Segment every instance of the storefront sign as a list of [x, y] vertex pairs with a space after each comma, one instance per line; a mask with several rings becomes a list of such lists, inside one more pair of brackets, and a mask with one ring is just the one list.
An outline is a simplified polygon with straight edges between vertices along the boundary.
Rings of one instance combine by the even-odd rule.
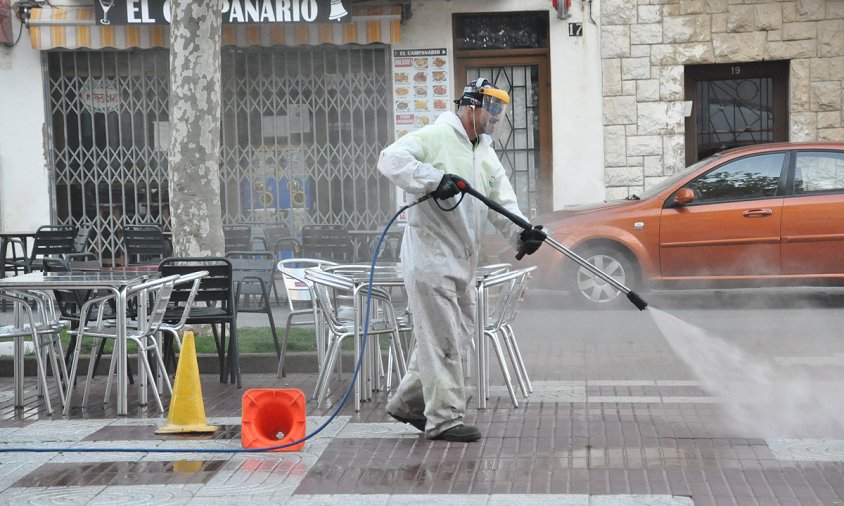
[[99, 78], [101, 79], [89, 79], [85, 84], [79, 96], [82, 103], [86, 108], [95, 112], [107, 112], [115, 109], [119, 106], [120, 100], [120, 95], [117, 87], [111, 80]]
[[[222, 0], [222, 23], [227, 24], [260, 23], [351, 23], [351, 0]], [[97, 0], [95, 7], [97, 25], [170, 24], [170, 0]]]
[[393, 59], [393, 82], [395, 117], [395, 137], [398, 138], [417, 128], [430, 124], [441, 113], [449, 110], [448, 71], [447, 49], [443, 48], [430, 49], [394, 50]]

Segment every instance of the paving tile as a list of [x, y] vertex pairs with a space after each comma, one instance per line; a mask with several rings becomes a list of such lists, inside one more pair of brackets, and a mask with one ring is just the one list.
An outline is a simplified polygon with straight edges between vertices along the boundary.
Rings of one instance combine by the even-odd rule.
[[[152, 432], [166, 420], [156, 410], [137, 406], [130, 391], [130, 416], [116, 417], [113, 406], [93, 403], [85, 411], [74, 407], [71, 420], [46, 415], [31, 391], [26, 410], [10, 409], [9, 382], [0, 379], [0, 421], [0, 446], [72, 446], [79, 449], [124, 447], [140, 451], [136, 453], [3, 454], [0, 460], [0, 503], [37, 502], [179, 504], [403, 504], [519, 504], [606, 505], [835, 504], [844, 498], [844, 434], [831, 434], [839, 439], [762, 439], [751, 433], [738, 434], [726, 422], [722, 408], [665, 348], [663, 338], [640, 341], [629, 347], [608, 333], [602, 337], [564, 337], [554, 342], [525, 340], [523, 349], [535, 378], [536, 393], [514, 410], [502, 386], [494, 386], [488, 409], [480, 412], [471, 404], [465, 422], [479, 425], [485, 437], [477, 443], [461, 444], [428, 441], [411, 427], [391, 420], [384, 412], [385, 395], [379, 392], [356, 413], [348, 406], [299, 452], [263, 454], [215, 453], [144, 453], [148, 447], [232, 451], [239, 450], [240, 400], [244, 390], [218, 382], [214, 375], [201, 378], [209, 423], [223, 426], [223, 431], [210, 437], [153, 437]], [[178, 460], [223, 462], [205, 482], [197, 476], [174, 476], [165, 484], [150, 484]], [[244, 376], [244, 388], [296, 387], [312, 392], [315, 374], [291, 375], [279, 381], [274, 374]], [[307, 403], [309, 432], [326, 422], [334, 407]], [[46, 466], [61, 483], [89, 483], [62, 487], [14, 486], [35, 483]], [[119, 480], [120, 470], [132, 470], [139, 482], [121, 486], [99, 486]], [[93, 386], [93, 399], [101, 399], [104, 383], [99, 377]], [[348, 373], [331, 385], [335, 393], [344, 388]], [[607, 324], [598, 318], [593, 329]]]
[[174, 483], [179, 484], [206, 484], [223, 466], [225, 460], [182, 460], [176, 461], [142, 462], [106, 461], [87, 463], [45, 463], [15, 482], [11, 487], [69, 487], [151, 485]]

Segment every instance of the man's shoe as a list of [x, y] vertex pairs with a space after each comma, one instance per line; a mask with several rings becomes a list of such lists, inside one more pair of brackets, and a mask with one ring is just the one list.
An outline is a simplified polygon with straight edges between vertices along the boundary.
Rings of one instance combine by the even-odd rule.
[[478, 440], [483, 436], [477, 427], [473, 426], [458, 425], [458, 426], [453, 427], [446, 430], [431, 439], [436, 440], [440, 440], [456, 442], [473, 442]]
[[425, 432], [426, 419], [417, 419], [407, 418], [387, 412], [390, 416], [400, 422], [411, 425], [420, 431]]

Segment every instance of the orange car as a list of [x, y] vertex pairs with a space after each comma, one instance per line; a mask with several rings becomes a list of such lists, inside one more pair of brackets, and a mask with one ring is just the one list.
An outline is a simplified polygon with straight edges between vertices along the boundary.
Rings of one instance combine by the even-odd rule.
[[[635, 292], [648, 288], [685, 288], [775, 285], [844, 285], [844, 143], [789, 143], [755, 145], [721, 152], [691, 166], [639, 195], [632, 195], [623, 200], [571, 207], [531, 220], [549, 227], [554, 238]], [[567, 289], [578, 302], [611, 305], [625, 299], [615, 288], [546, 245], [529, 259], [540, 268], [534, 279], [547, 287]]]

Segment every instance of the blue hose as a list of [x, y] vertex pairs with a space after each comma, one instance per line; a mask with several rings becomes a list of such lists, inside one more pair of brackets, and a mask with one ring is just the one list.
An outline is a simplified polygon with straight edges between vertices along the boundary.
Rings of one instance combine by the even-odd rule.
[[275, 446], [256, 448], [219, 449], [181, 448], [61, 448], [0, 448], [0, 453], [48, 453], [52, 452], [61, 453], [207, 453], [229, 454], [268, 452], [300, 444], [314, 437], [327, 427], [336, 417], [344, 406], [353, 390], [356, 379], [359, 373], [367, 342], [371, 303], [371, 294], [377, 258], [387, 232], [401, 213], [429, 198], [425, 196], [399, 209], [390, 220], [381, 235], [376, 246], [372, 259], [366, 302], [366, 314], [360, 352], [348, 387], [338, 406], [325, 422], [312, 432], [304, 437], [295, 441]]

